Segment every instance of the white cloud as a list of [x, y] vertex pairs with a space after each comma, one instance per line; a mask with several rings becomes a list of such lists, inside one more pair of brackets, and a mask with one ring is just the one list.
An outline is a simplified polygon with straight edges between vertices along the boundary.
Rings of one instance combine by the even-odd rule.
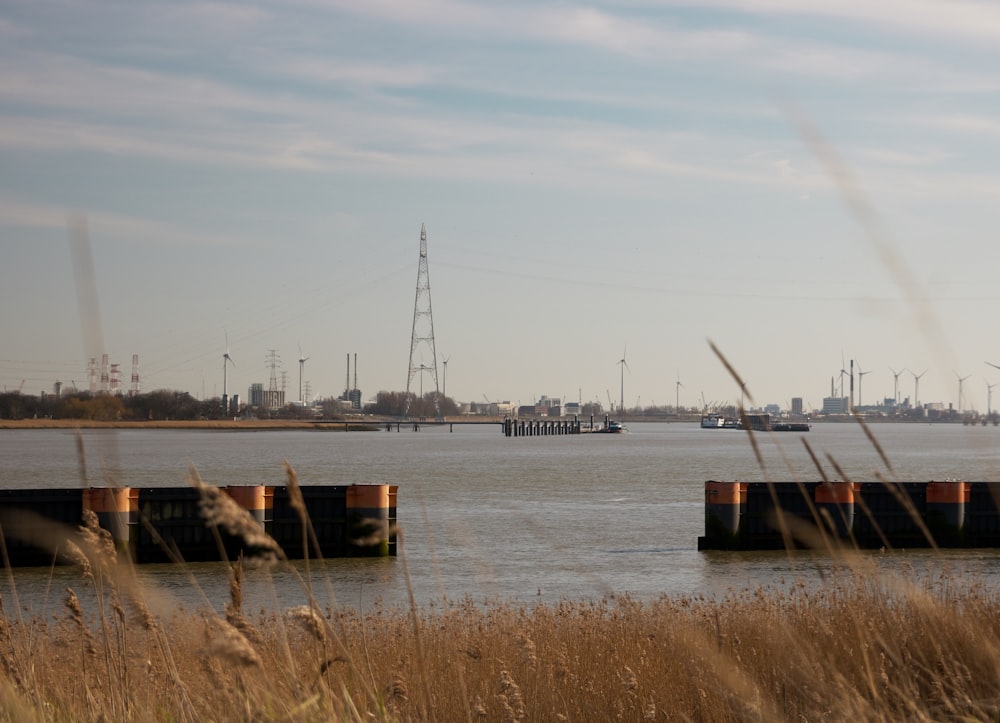
[[[730, 10], [738, 13], [771, 16], [806, 17], [811, 16], [843, 21], [870, 26], [874, 25], [891, 35], [917, 33], [924, 36], [961, 40], [993, 41], [1000, 38], [1000, 7], [991, 2], [967, 2], [951, 0], [884, 0], [878, 3], [865, 0], [811, 0], [805, 3], [798, 0], [707, 0], [696, 4], [686, 0], [675, 2], [666, 0], [666, 4], [675, 7], [696, 7], [702, 10], [712, 8]], [[657, 7], [663, 7], [664, 3], [657, 3]]]
[[254, 244], [244, 236], [232, 236], [225, 234], [193, 232], [186, 228], [141, 217], [84, 209], [72, 209], [49, 204], [29, 201], [9, 195], [0, 195], [0, 226], [55, 230], [68, 229], [69, 214], [85, 213], [91, 234], [109, 235], [131, 243], [170, 246], [204, 246], [243, 247]]

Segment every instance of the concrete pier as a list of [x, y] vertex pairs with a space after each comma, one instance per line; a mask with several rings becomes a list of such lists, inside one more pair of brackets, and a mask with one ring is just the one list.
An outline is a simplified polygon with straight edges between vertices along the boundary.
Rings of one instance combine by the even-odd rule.
[[[9, 566], [43, 566], [73, 562], [70, 545], [87, 509], [95, 513], [100, 527], [109, 531], [119, 553], [138, 563], [214, 561], [254, 555], [265, 540], [262, 535], [236, 534], [222, 525], [208, 525], [203, 514], [204, 499], [195, 487], [164, 488], [107, 488], [0, 491], [0, 528]], [[324, 557], [396, 556], [395, 533], [397, 486], [385, 484], [299, 487], [315, 539], [303, 525], [299, 512], [293, 509], [287, 487], [262, 485], [230, 486], [220, 490], [249, 514], [249, 533], [256, 526], [279, 546], [287, 558]]]
[[812, 547], [820, 540], [859, 548], [1000, 547], [1000, 483], [951, 480], [923, 482], [781, 482], [771, 483], [721, 482], [712, 480], [705, 483], [705, 535], [698, 538], [698, 550], [723, 549], [752, 550]]

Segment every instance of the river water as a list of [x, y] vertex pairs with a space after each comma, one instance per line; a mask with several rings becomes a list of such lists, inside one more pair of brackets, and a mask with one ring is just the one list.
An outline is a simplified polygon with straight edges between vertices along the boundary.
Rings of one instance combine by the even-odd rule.
[[[86, 483], [98, 487], [108, 482], [135, 487], [180, 486], [192, 466], [210, 484], [284, 484], [283, 460], [295, 467], [301, 484], [391, 483], [399, 485], [398, 516], [404, 547], [400, 558], [333, 560], [310, 567], [310, 579], [321, 604], [405, 606], [411, 590], [418, 605], [469, 598], [476, 602], [586, 600], [624, 594], [643, 600], [661, 596], [719, 596], [728, 590], [783, 585], [797, 579], [816, 580], [830, 562], [820, 554], [772, 552], [697, 552], [697, 539], [704, 529], [703, 488], [705, 480], [784, 481], [821, 479], [803, 443], [807, 442], [833, 479], [830, 457], [855, 481], [873, 481], [877, 472], [902, 481], [942, 479], [1000, 481], [1000, 428], [953, 425], [885, 424], [870, 427], [894, 470], [890, 472], [859, 424], [815, 424], [809, 433], [756, 434], [763, 469], [745, 433], [737, 430], [704, 430], [695, 424], [631, 424], [628, 434], [506, 438], [491, 424], [383, 432], [140, 430], [83, 430]], [[75, 432], [60, 430], [0, 430], [3, 485], [10, 488], [76, 487], [83, 480]], [[228, 599], [227, 569], [219, 563], [185, 566], [143, 565], [139, 572], [171, 605], [223, 607]], [[879, 557], [878, 564], [975, 575], [980, 582], [1000, 585], [1000, 550], [896, 551]], [[78, 570], [16, 569], [0, 583], [0, 593], [34, 614], [60, 606], [64, 587], [80, 585]], [[272, 609], [301, 604], [305, 599], [302, 562], [290, 569], [248, 572], [244, 592], [247, 609]]]

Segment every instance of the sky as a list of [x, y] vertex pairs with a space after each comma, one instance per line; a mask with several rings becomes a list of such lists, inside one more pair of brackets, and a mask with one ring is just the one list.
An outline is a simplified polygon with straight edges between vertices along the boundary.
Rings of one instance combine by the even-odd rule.
[[[455, 400], [530, 403], [544, 395], [570, 401], [696, 407], [741, 401], [741, 391], [726, 362], [746, 384], [745, 404], [818, 407], [854, 361], [856, 405], [895, 396], [977, 410], [1000, 406], [998, 333], [1000, 249], [1000, 4], [919, 0], [767, 0], [495, 2], [394, 0], [246, 2], [5, 0], [0, 12], [0, 385], [36, 394], [62, 384], [87, 388], [87, 359], [107, 353], [128, 389], [136, 353], [142, 391], [172, 388], [204, 399], [270, 382], [272, 352], [288, 399], [297, 399], [300, 379], [313, 398], [340, 395], [346, 386], [348, 356], [364, 399], [407, 388], [422, 225], [426, 225], [433, 345], [419, 344], [416, 366], [438, 365], [438, 386]], [[433, 375], [419, 372], [410, 391], [431, 391]]]

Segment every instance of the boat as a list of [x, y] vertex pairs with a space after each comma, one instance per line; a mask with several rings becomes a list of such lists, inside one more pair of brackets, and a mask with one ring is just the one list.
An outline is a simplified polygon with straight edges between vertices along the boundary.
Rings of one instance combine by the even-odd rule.
[[742, 422], [740, 418], [736, 417], [727, 417], [721, 414], [715, 413], [709, 413], [702, 416], [700, 424], [701, 428], [714, 429], [742, 429]]
[[620, 422], [606, 418], [603, 426], [599, 427], [594, 430], [595, 433], [622, 433], [626, 431], [625, 426]]
[[810, 423], [786, 421], [771, 422], [769, 414], [753, 413], [748, 413], [742, 417], [729, 417], [716, 413], [708, 413], [701, 417], [701, 428], [717, 429], [744, 429], [744, 419], [748, 422], [750, 430], [764, 432], [772, 431], [779, 432], [808, 432], [811, 427]]
[[784, 431], [795, 432], [808, 432], [810, 429], [810, 424], [805, 422], [776, 422], [771, 425], [771, 431], [780, 432]]

